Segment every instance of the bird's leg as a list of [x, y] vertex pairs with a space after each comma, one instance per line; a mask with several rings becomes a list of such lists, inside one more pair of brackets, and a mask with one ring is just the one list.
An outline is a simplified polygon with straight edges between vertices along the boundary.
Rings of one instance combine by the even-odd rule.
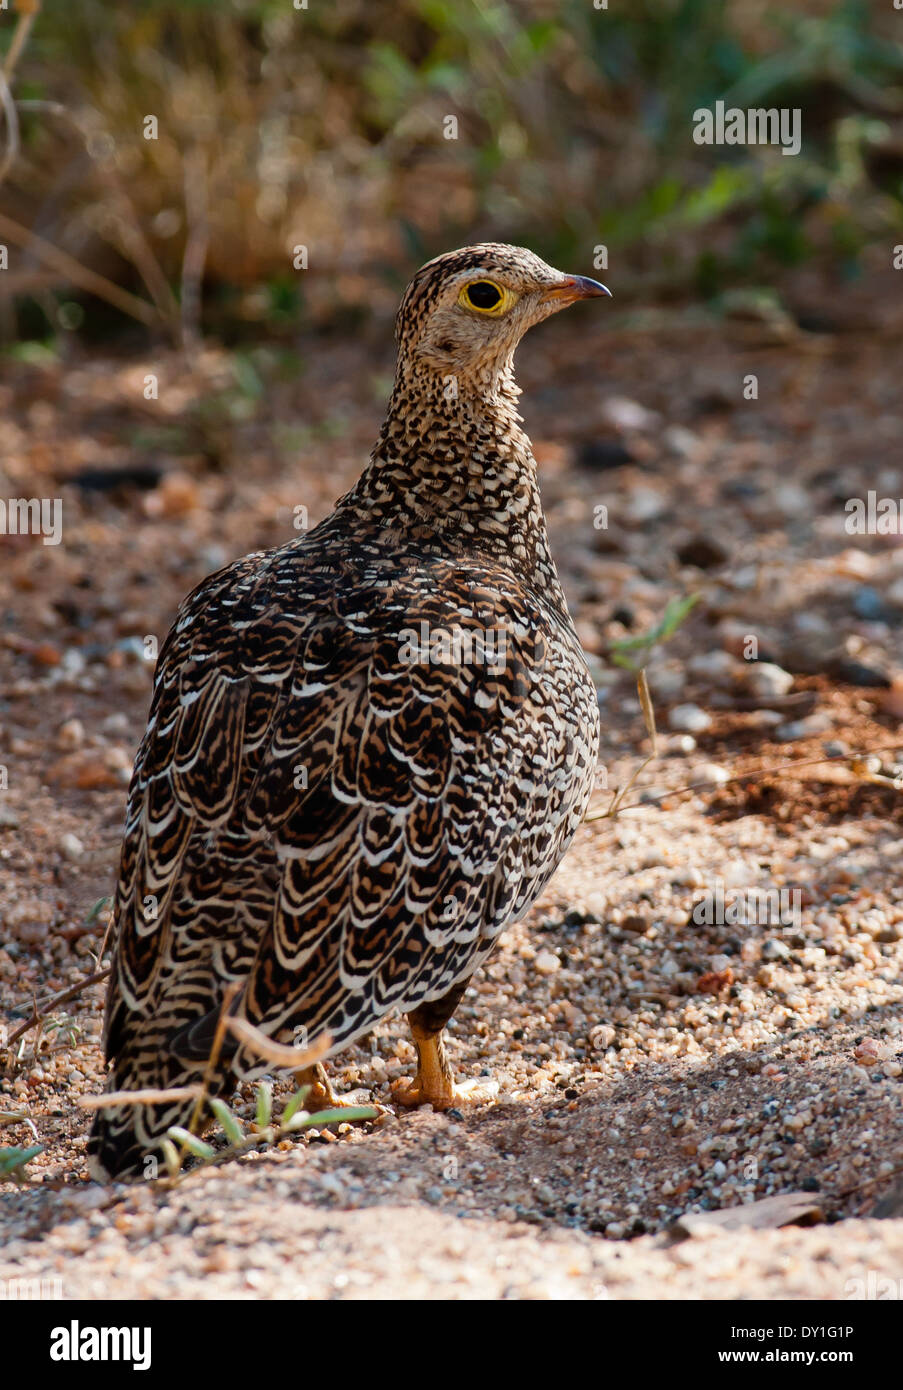
[[430, 1103], [434, 1110], [447, 1110], [459, 1104], [482, 1103], [493, 1100], [498, 1092], [498, 1083], [489, 1081], [477, 1080], [456, 1084], [447, 1056], [442, 1036], [445, 1025], [457, 1006], [469, 982], [465, 979], [440, 1000], [422, 1005], [407, 1015], [418, 1057], [417, 1073], [412, 1081], [405, 1078], [393, 1083], [391, 1100], [408, 1108]]
[[430, 1103], [435, 1110], [445, 1110], [454, 1106], [456, 1098], [454, 1078], [448, 1061], [441, 1032], [429, 1032], [417, 1027], [416, 1011], [408, 1016], [418, 1059], [417, 1073], [412, 1081], [405, 1077], [392, 1085], [392, 1100], [408, 1108]]
[[309, 1086], [310, 1090], [304, 1103], [305, 1108], [312, 1113], [317, 1109], [333, 1108], [342, 1104], [341, 1099], [334, 1094], [329, 1077], [323, 1064], [319, 1062], [311, 1066], [294, 1072], [294, 1079], [298, 1086]]

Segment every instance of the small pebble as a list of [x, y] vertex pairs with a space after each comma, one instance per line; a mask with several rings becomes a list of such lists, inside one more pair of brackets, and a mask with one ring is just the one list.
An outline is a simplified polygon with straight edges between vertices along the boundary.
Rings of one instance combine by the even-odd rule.
[[657, 413], [628, 398], [613, 396], [604, 401], [602, 411], [607, 420], [621, 432], [650, 431], [656, 428], [660, 417]]
[[67, 832], [62, 835], [58, 842], [59, 848], [64, 857], [73, 862], [77, 861], [84, 855], [84, 846], [81, 840], [71, 832]]
[[61, 750], [72, 751], [79, 749], [85, 742], [85, 728], [79, 719], [73, 718], [62, 724], [57, 733], [57, 745]]
[[828, 757], [841, 758], [848, 755], [850, 750], [847, 744], [841, 740], [832, 739], [823, 742], [822, 746], [823, 750]]
[[742, 672], [742, 666], [730, 653], [721, 649], [715, 649], [702, 653], [696, 653], [687, 661], [686, 670], [689, 675], [707, 684], [730, 689]]
[[[664, 446], [674, 457], [690, 459], [699, 451], [701, 445], [700, 437], [692, 431], [681, 425], [670, 425], [662, 432], [661, 439]], [[709, 547], [714, 547], [716, 543], [706, 536]], [[723, 559], [727, 558], [726, 553], [719, 547]]]
[[832, 722], [829, 716], [824, 713], [817, 712], [805, 718], [782, 724], [775, 729], [775, 736], [778, 741], [786, 742], [804, 739], [824, 733], [831, 729]]
[[668, 743], [668, 749], [673, 752], [686, 755], [695, 751], [697, 744], [695, 738], [689, 734], [680, 734], [673, 737]]
[[711, 727], [712, 719], [708, 713], [695, 704], [684, 704], [676, 706], [669, 712], [668, 721], [671, 728], [676, 731], [693, 734], [705, 732]]
[[655, 520], [664, 514], [669, 505], [667, 497], [651, 487], [639, 486], [631, 492], [623, 509], [624, 521], [636, 525], [641, 525]]
[[756, 662], [750, 666], [746, 675], [746, 684], [753, 694], [765, 700], [786, 695], [792, 689], [794, 677], [776, 664], [765, 662]]
[[886, 622], [895, 620], [898, 616], [892, 606], [888, 605], [880, 593], [873, 586], [864, 585], [857, 589], [853, 596], [852, 607], [856, 616], [867, 621], [878, 622]]

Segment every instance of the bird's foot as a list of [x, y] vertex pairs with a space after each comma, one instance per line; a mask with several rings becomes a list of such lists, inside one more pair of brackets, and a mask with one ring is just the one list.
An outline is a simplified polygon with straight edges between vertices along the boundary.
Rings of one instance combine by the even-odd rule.
[[304, 1105], [311, 1115], [326, 1110], [368, 1107], [376, 1111], [378, 1116], [388, 1113], [386, 1107], [374, 1100], [369, 1089], [363, 1087], [338, 1095], [331, 1091], [330, 1097], [319, 1098], [311, 1093]]
[[379, 1115], [388, 1113], [385, 1107], [373, 1101], [370, 1093], [365, 1087], [339, 1095], [334, 1092], [329, 1078], [322, 1064], [317, 1065], [294, 1074], [299, 1085], [307, 1085], [309, 1089], [303, 1106], [309, 1114], [315, 1114], [325, 1110], [342, 1109], [369, 1106], [376, 1110]]
[[414, 1078], [402, 1078], [391, 1085], [391, 1101], [407, 1108], [415, 1108], [429, 1103], [435, 1111], [443, 1111], [465, 1105], [475, 1105], [491, 1103], [498, 1097], [499, 1083], [488, 1078], [477, 1078], [456, 1084], [451, 1077], [425, 1078], [419, 1071]]

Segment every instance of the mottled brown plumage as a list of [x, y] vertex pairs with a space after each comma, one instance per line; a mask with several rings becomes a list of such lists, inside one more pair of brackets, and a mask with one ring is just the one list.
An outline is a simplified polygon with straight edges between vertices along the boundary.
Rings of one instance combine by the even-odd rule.
[[[200, 1080], [228, 985], [239, 986], [232, 1010], [281, 1043], [329, 1036], [333, 1052], [365, 1033], [391, 1008], [409, 1012], [420, 1061], [418, 1076], [396, 1096], [403, 1103], [451, 1104], [456, 1095], [441, 1045], [441, 1029], [503, 928], [526, 910], [552, 874], [583, 816], [592, 785], [598, 741], [598, 705], [550, 553], [530, 446], [517, 413], [512, 357], [522, 332], [567, 302], [606, 292], [593, 282], [561, 275], [525, 249], [487, 244], [444, 255], [417, 272], [398, 310], [396, 379], [385, 422], [364, 474], [321, 526], [277, 550], [249, 555], [208, 578], [186, 599], [160, 655], [150, 716], [130, 788], [115, 911], [115, 948], [105, 1032], [112, 1090], [182, 1086]], [[99, 1110], [88, 1146], [97, 1175], [134, 1176], [172, 1123], [187, 1123], [192, 1107], [175, 1102]], [[268, 1066], [234, 1043], [225, 1049], [212, 1083], [220, 1091]]]

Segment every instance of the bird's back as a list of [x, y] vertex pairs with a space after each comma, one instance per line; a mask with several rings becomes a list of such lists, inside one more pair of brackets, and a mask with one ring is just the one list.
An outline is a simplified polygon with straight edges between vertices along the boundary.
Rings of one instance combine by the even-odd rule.
[[[237, 1011], [278, 1041], [308, 1043], [327, 1033], [335, 1050], [368, 1030], [389, 1010], [439, 998], [486, 959], [500, 930], [529, 906], [555, 868], [583, 815], [594, 771], [598, 716], [595, 693], [569, 619], [557, 598], [539, 595], [495, 558], [383, 546], [380, 535], [348, 531], [333, 519], [309, 536], [268, 554], [251, 555], [206, 580], [185, 602], [159, 659], [149, 725], [135, 763], [115, 908], [115, 962], [106, 1029], [108, 1054], [117, 1059], [114, 1088], [181, 1085], [209, 1053], [212, 1024], [231, 981], [241, 985]], [[258, 1058], [233, 1055], [232, 1076], [266, 1070]], [[100, 1125], [111, 1133], [118, 1116], [130, 1138], [131, 1116], [101, 1111]]]

